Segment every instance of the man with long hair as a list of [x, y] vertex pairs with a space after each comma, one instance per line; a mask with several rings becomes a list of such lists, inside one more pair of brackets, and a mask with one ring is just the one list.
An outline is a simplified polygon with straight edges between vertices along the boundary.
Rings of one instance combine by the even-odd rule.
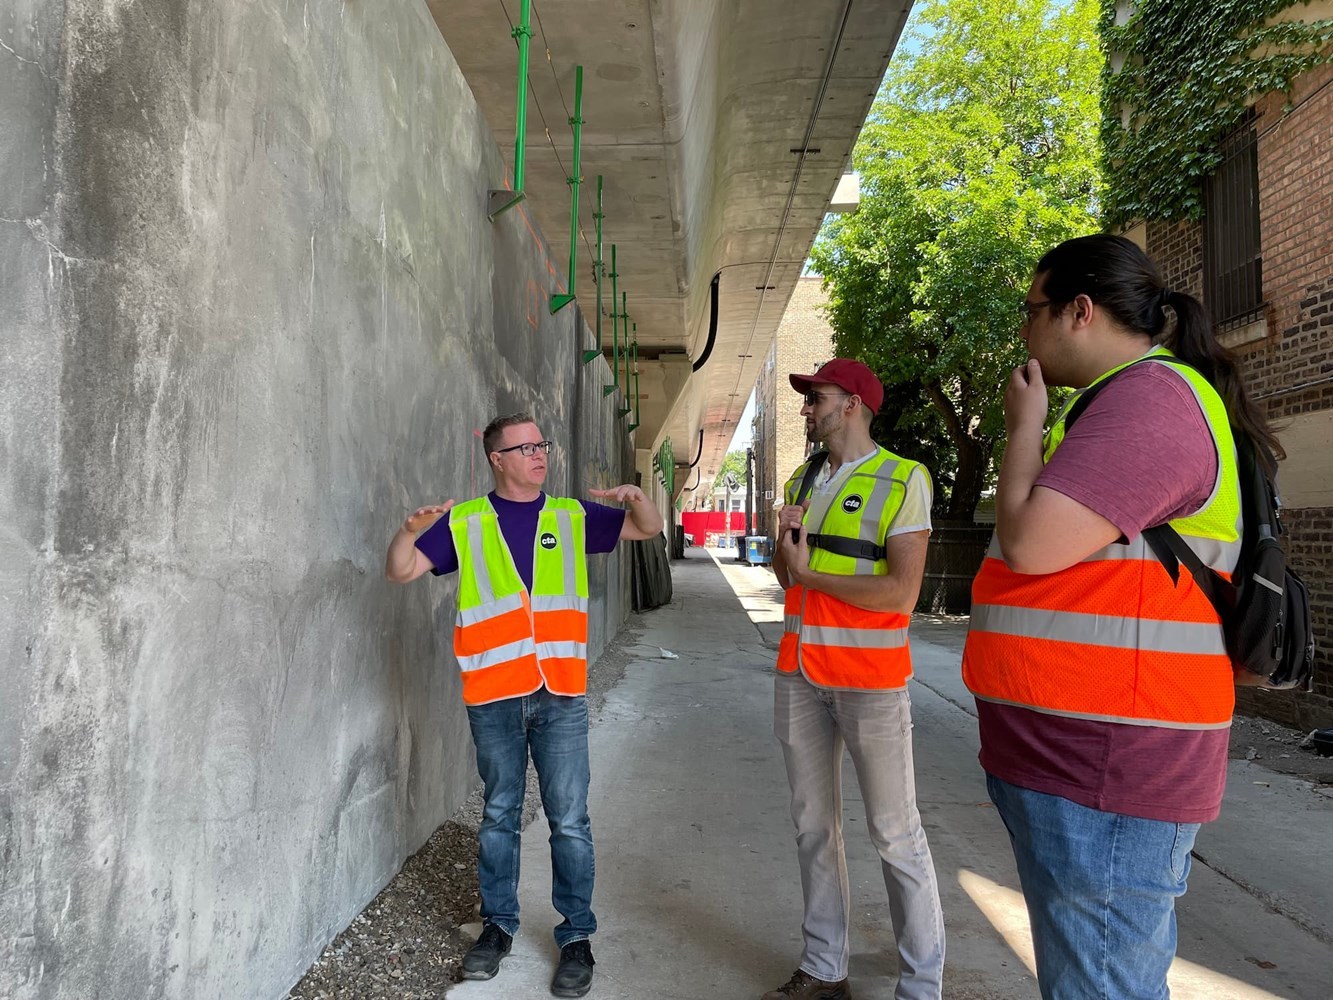
[[[1031, 921], [1041, 993], [1048, 1000], [1154, 1000], [1167, 996], [1166, 977], [1176, 949], [1175, 898], [1184, 894], [1198, 825], [1218, 816], [1224, 785], [1235, 685], [1218, 613], [1187, 571], [1173, 580], [1142, 536], [1143, 529], [1169, 523], [1207, 566], [1230, 575], [1239, 555], [1242, 526], [1233, 428], [1282, 453], [1197, 299], [1167, 286], [1147, 254], [1126, 238], [1098, 235], [1065, 241], [1040, 259], [1021, 309], [1021, 330], [1031, 359], [1012, 373], [1005, 395], [1007, 442], [997, 488], [995, 537], [975, 583], [962, 673], [977, 702], [983, 765], [992, 799], [1009, 832]], [[1064, 409], [1047, 433], [1048, 384], [1082, 389], [1112, 378], [1067, 430]]]

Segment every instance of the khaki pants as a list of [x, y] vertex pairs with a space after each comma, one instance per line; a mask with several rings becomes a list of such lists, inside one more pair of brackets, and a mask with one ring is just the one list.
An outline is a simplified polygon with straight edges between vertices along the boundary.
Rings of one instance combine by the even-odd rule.
[[895, 1000], [940, 1000], [944, 957], [944, 928], [932, 858], [916, 804], [911, 734], [910, 698], [907, 691], [829, 691], [812, 686], [801, 674], [779, 674], [775, 678], [775, 733], [782, 746], [790, 785], [804, 900], [802, 970], [822, 980], [837, 981], [846, 977], [849, 957], [850, 895], [843, 840], [841, 771], [844, 747], [850, 752], [867, 811], [866, 826], [879, 854], [898, 948], [900, 977]]

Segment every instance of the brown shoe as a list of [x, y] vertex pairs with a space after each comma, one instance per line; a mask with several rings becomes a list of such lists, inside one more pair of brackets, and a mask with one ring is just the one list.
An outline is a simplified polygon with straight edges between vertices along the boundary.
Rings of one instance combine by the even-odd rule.
[[837, 982], [828, 982], [817, 979], [798, 969], [788, 982], [774, 990], [764, 994], [761, 1000], [850, 1000], [851, 995], [846, 978]]

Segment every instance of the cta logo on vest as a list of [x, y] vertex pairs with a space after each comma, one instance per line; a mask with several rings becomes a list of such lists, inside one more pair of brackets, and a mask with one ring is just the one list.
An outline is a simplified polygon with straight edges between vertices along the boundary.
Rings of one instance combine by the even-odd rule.
[[551, 550], [556, 548], [558, 544], [556, 534], [549, 532], [544, 532], [540, 537], [540, 544], [544, 549]]
[[854, 514], [862, 508], [864, 501], [860, 495], [853, 494], [845, 498], [842, 503], [842, 509], [849, 514]]

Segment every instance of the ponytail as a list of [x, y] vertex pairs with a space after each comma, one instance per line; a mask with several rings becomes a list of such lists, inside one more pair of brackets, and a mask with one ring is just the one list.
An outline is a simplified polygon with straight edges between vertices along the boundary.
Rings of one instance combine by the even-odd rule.
[[1272, 459], [1281, 460], [1286, 456], [1264, 413], [1248, 393], [1232, 353], [1218, 341], [1209, 315], [1203, 304], [1195, 297], [1186, 293], [1165, 289], [1164, 300], [1177, 317], [1174, 327], [1164, 340], [1164, 345], [1176, 355], [1200, 371], [1218, 392], [1224, 403], [1232, 426], [1265, 447], [1257, 451], [1259, 461], [1270, 477], [1277, 472]]
[[[1262, 410], [1247, 393], [1233, 355], [1217, 340], [1211, 319], [1204, 305], [1194, 296], [1167, 288], [1152, 260], [1133, 242], [1120, 236], [1092, 235], [1067, 240], [1046, 253], [1037, 264], [1036, 273], [1045, 276], [1044, 293], [1058, 310], [1080, 295], [1086, 295], [1124, 329], [1159, 342], [1200, 371], [1219, 393], [1233, 428], [1264, 446], [1258, 449], [1260, 461], [1270, 476], [1276, 471], [1270, 455], [1279, 460], [1286, 457]], [[1167, 321], [1166, 308], [1175, 313], [1174, 328]]]

